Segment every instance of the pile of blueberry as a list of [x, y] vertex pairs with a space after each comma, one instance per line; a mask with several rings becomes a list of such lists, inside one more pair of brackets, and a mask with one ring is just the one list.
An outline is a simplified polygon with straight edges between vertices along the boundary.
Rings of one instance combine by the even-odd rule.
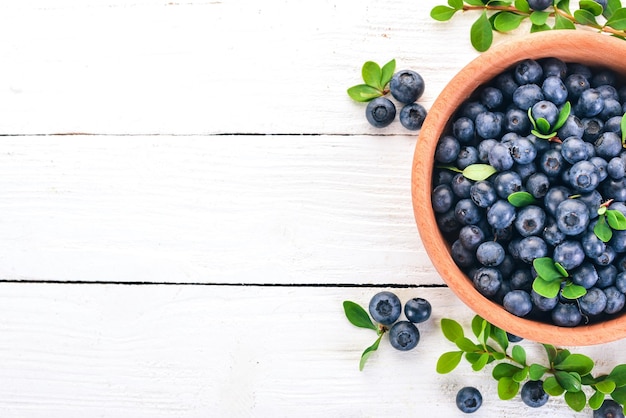
[[423, 322], [430, 318], [432, 308], [429, 302], [422, 298], [413, 298], [407, 301], [404, 306], [404, 313], [407, 320], [399, 320], [402, 310], [402, 305], [400, 299], [393, 292], [387, 291], [383, 291], [374, 295], [371, 299], [369, 305], [369, 311], [372, 319], [379, 324], [389, 328], [389, 340], [392, 346], [397, 349], [403, 351], [407, 351], [416, 347], [420, 339], [420, 332], [415, 324]]
[[[437, 143], [433, 176], [432, 203], [439, 229], [449, 242], [453, 259], [484, 296], [499, 303], [512, 314], [562, 326], [574, 327], [582, 323], [598, 322], [622, 312], [626, 301], [626, 230], [613, 230], [610, 240], [601, 240], [595, 229], [597, 223], [606, 221], [602, 216], [604, 210], [614, 210], [626, 215], [626, 154], [622, 141], [623, 116], [626, 111], [626, 87], [615, 72], [578, 63], [566, 63], [557, 58], [523, 59], [481, 87], [461, 105]], [[536, 292], [532, 285], [538, 273], [532, 265], [535, 259], [548, 257], [565, 269], [569, 276], [561, 286], [574, 284], [586, 290], [584, 296], [574, 299], [566, 298], [561, 290], [555, 297], [546, 297]], [[468, 166], [489, 166], [494, 170], [484, 179], [471, 179], [463, 174]], [[520, 192], [529, 196], [532, 203], [519, 207], [511, 203], [510, 196]]]
[[[421, 75], [415, 71], [409, 70], [402, 70], [395, 73], [389, 83], [389, 91], [394, 98], [403, 105], [400, 111], [399, 120], [404, 127], [410, 130], [416, 130], [420, 129], [427, 115], [426, 109], [420, 104], [416, 102], [422, 95], [425, 89], [425, 84]], [[366, 118], [371, 125], [378, 128], [382, 128], [387, 126], [392, 123], [396, 115], [396, 107], [390, 99], [384, 96], [373, 99], [369, 102], [366, 108]]]

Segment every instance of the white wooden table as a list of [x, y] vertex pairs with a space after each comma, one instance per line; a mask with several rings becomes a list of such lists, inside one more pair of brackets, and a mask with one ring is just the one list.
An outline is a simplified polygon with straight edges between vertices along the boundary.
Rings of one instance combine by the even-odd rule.
[[[416, 69], [427, 82], [422, 102], [428, 109], [450, 78], [479, 53], [470, 47], [468, 32], [474, 16], [460, 16], [448, 24], [431, 20], [429, 10], [443, 0], [307, 1], [24, 0], [0, 4], [0, 301], [0, 417], [398, 417], [463, 416], [454, 403], [455, 392], [463, 385], [477, 385], [485, 399], [476, 417], [592, 416], [588, 409], [576, 415], [558, 398], [533, 411], [518, 400], [499, 401], [490, 372], [472, 373], [467, 363], [448, 376], [435, 373], [437, 356], [453, 347], [440, 334], [439, 319], [451, 316], [467, 326], [473, 314], [445, 287], [423, 249], [413, 217], [410, 192], [410, 170], [417, 133], [404, 129], [398, 121], [381, 131], [367, 125], [363, 105], [350, 101], [345, 89], [359, 82], [362, 62], [397, 60], [398, 68]], [[419, 295], [433, 303], [432, 320], [420, 326], [422, 338], [417, 349], [403, 354], [384, 342], [360, 373], [357, 366], [362, 350], [373, 342], [373, 333], [350, 326], [342, 311], [344, 299], [366, 304], [374, 293], [391, 287], [404, 301]], [[599, 370], [626, 361], [626, 341], [577, 349], [597, 359]]]

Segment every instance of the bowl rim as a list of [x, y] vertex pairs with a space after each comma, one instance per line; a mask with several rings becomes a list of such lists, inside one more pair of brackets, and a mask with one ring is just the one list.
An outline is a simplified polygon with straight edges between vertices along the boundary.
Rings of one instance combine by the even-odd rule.
[[433, 164], [433, 157], [437, 141], [446, 127], [452, 115], [451, 109], [455, 110], [480, 86], [523, 59], [535, 59], [556, 57], [566, 62], [573, 62], [609, 68], [626, 75], [626, 41], [610, 36], [582, 29], [578, 30], [555, 30], [524, 35], [514, 39], [502, 41], [472, 60], [455, 75], [443, 89], [432, 105], [419, 133], [414, 152], [411, 179], [411, 190], [414, 215], [423, 245], [436, 270], [447, 285], [470, 309], [491, 323], [515, 335], [541, 343], [570, 346], [599, 344], [618, 340], [626, 336], [626, 313], [602, 322], [569, 328], [518, 317], [508, 312], [500, 305], [486, 298], [475, 289], [471, 281], [458, 267], [449, 253], [449, 245], [440, 232], [436, 223], [431, 201]]

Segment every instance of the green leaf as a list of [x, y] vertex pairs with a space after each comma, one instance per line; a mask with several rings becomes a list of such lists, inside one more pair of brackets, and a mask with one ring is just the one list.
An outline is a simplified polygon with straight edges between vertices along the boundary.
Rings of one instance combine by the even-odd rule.
[[545, 134], [550, 134], [551, 132], [551, 128], [549, 122], [544, 118], [537, 118], [536, 121], [537, 129], [540, 133]]
[[[489, 338], [491, 334], [491, 330], [492, 326], [491, 325], [488, 321], [483, 321], [483, 326], [481, 332], [478, 337], [478, 340], [486, 349], [487, 345], [487, 341]], [[496, 350], [492, 350], [490, 351], [494, 351]]]
[[586, 398], [586, 394], [582, 391], [577, 391], [573, 392], [567, 391], [564, 396], [565, 401], [570, 408], [578, 412], [583, 410], [587, 402]]
[[621, 387], [626, 386], [626, 364], [621, 364], [616, 366], [615, 366], [609, 374], [608, 378], [615, 382], [617, 387]]
[[382, 72], [380, 66], [376, 63], [372, 61], [368, 61], [363, 64], [362, 70], [362, 77], [366, 85], [373, 87], [381, 91], [383, 87], [380, 83]]
[[499, 398], [503, 400], [508, 400], [513, 398], [518, 394], [520, 384], [514, 380], [510, 377], [504, 377], [500, 379], [499, 378], [497, 387], [498, 393]]
[[369, 347], [365, 349], [361, 356], [360, 362], [359, 365], [359, 370], [362, 371], [367, 360], [373, 352], [377, 350], [379, 346], [379, 344], [382, 338], [383, 334], [380, 334], [374, 343]]
[[569, 101], [568, 101], [563, 104], [563, 105], [559, 113], [559, 115], [554, 127], [553, 130], [556, 131], [562, 127], [564, 125], [568, 118], [570, 114], [571, 110], [571, 105]]
[[531, 380], [540, 380], [548, 370], [548, 368], [544, 366], [539, 364], [534, 363], [529, 366], [529, 376]]
[[475, 361], [472, 365], [472, 369], [475, 371], [479, 371], [483, 369], [487, 363], [489, 359], [490, 355], [486, 353], [482, 353], [484, 354], [481, 354], [477, 361]]
[[514, 192], [509, 195], [507, 199], [513, 206], [518, 207], [522, 207], [527, 206], [536, 202], [536, 200], [533, 195], [528, 192], [524, 191], [517, 191], [519, 192]]
[[606, 211], [606, 219], [610, 227], [615, 230], [626, 230], [626, 218], [621, 212], [617, 210], [612, 210], [610, 209]]
[[465, 352], [473, 352], [481, 349], [481, 347], [477, 345], [469, 339], [465, 337], [459, 337], [455, 342], [457, 346], [459, 349], [464, 351]]
[[371, 329], [377, 331], [377, 327], [373, 323], [366, 310], [356, 303], [351, 301], [344, 301], [343, 304], [344, 311], [347, 318], [352, 324], [358, 327]]
[[617, 402], [623, 405], [626, 405], [626, 387], [617, 387], [611, 394], [611, 398], [612, 398]]
[[619, 9], [622, 8], [621, 1], [619, 0], [608, 0], [607, 3], [606, 7], [604, 9], [603, 16], [608, 19]]
[[597, 22], [595, 17], [592, 13], [587, 10], [582, 9], [574, 10], [574, 17], [579, 24], [593, 27], [598, 28], [601, 26]]
[[462, 327], [459, 323], [454, 320], [447, 318], [442, 318], [440, 323], [442, 331], [445, 337], [450, 341], [456, 343], [457, 340], [464, 337], [464, 332]]
[[526, 352], [525, 350], [522, 346], [518, 345], [514, 345], [512, 349], [512, 356], [515, 361], [523, 365], [527, 364], [526, 363]]
[[528, 13], [530, 12], [530, 7], [527, 0], [515, 0], [514, 4], [516, 9], [520, 10], [521, 12]]
[[389, 83], [392, 78], [395, 71], [396, 66], [396, 62], [395, 59], [393, 59], [387, 63], [382, 67], [381, 72], [381, 79], [380, 83], [383, 89]]
[[448, 0], [448, 2], [449, 6], [457, 10], [461, 10], [463, 7], [463, 0]]
[[533, 260], [533, 266], [537, 273], [543, 280], [548, 281], [560, 281], [565, 277], [560, 270], [556, 267], [554, 262], [551, 258], [547, 257], [540, 257]]
[[619, 30], [626, 30], [626, 8], [621, 8], [616, 10], [615, 10], [607, 21], [606, 25]]
[[524, 16], [515, 13], [509, 12], [501, 12], [495, 17], [494, 22], [494, 28], [498, 31], [503, 32], [507, 32], [512, 31], [518, 28], [523, 20], [524, 20]]
[[464, 177], [470, 180], [476, 181], [480, 181], [485, 180], [498, 171], [495, 168], [488, 164], [471, 164], [465, 168], [462, 172]]
[[447, 21], [451, 19], [454, 15], [456, 13], [457, 9], [443, 5], [440, 5], [433, 7], [430, 13], [431, 18], [437, 21]]
[[605, 242], [609, 242], [612, 237], [613, 233], [606, 221], [605, 216], [600, 216], [594, 227], [594, 233], [601, 241]]
[[513, 380], [519, 383], [521, 383], [525, 381], [528, 376], [529, 372], [529, 368], [528, 367], [524, 367], [524, 368], [514, 375], [512, 376]]
[[558, 13], [555, 17], [555, 22], [554, 29], [565, 30], [567, 30], [576, 29], [576, 28], [573, 22], [563, 16], [559, 14]]
[[552, 29], [549, 25], [546, 24], [542, 25], [538, 25], [533, 24], [531, 27], [530, 32], [533, 33], [539, 32], [548, 31]]
[[595, 410], [599, 409], [603, 402], [605, 398], [605, 394], [599, 391], [595, 391], [592, 396], [588, 399], [588, 403], [589, 407], [593, 410]]
[[463, 173], [463, 170], [460, 169], [454, 166], [448, 165], [437, 165], [436, 168], [449, 170], [458, 173]]
[[480, 16], [472, 25], [470, 31], [470, 38], [472, 46], [479, 52], [483, 52], [487, 50], [492, 45], [493, 37], [492, 28], [487, 15], [486, 11], [483, 11]]
[[553, 364], [556, 358], [557, 354], [557, 350], [553, 345], [547, 344], [543, 344], [545, 350], [550, 364]]
[[354, 100], [360, 102], [366, 102], [378, 97], [382, 96], [382, 92], [366, 84], [360, 84], [349, 88], [347, 91], [348, 95]]
[[590, 373], [594, 366], [594, 361], [589, 357], [585, 355], [581, 354], [570, 354], [559, 363], [555, 365], [555, 369], [568, 372], [575, 372], [582, 376]]
[[609, 394], [613, 392], [615, 390], [616, 386], [615, 382], [609, 379], [605, 379], [605, 380], [598, 382], [595, 384], [595, 388], [600, 392], [604, 394]]
[[505, 331], [500, 328], [493, 326], [491, 330], [491, 336], [494, 341], [496, 341], [501, 348], [506, 351], [509, 345], [508, 337], [507, 336], [506, 331]]
[[626, 142], [626, 112], [622, 117], [620, 125], [621, 135], [622, 140], [622, 144], [625, 144]]
[[562, 363], [565, 359], [566, 358], [571, 355], [570, 351], [566, 349], [557, 349], [557, 354], [554, 360], [554, 364], [558, 364]]
[[475, 315], [472, 320], [471, 325], [472, 331], [475, 336], [478, 337], [484, 328], [484, 327], [483, 323], [486, 321], [478, 315]]
[[519, 367], [510, 363], [499, 363], [492, 369], [492, 377], [497, 380], [499, 380], [504, 377], [513, 377], [517, 373], [523, 369]]
[[559, 0], [561, 1], [557, 1], [557, 3], [556, 7], [561, 10], [567, 13], [567, 14], [571, 14], [569, 6], [569, 0]]
[[547, 281], [539, 276], [534, 279], [532, 286], [533, 290], [540, 295], [549, 298], [553, 298], [557, 296], [561, 288], [560, 282], [559, 280]]
[[574, 300], [584, 296], [587, 292], [586, 288], [582, 286], [574, 284], [570, 282], [568, 282], [561, 292], [562, 296], [568, 299]]
[[550, 15], [550, 12], [542, 11], [534, 11], [529, 15], [530, 20], [534, 25], [541, 26], [545, 24], [546, 24], [547, 20]]
[[483, 6], [485, 3], [481, 0], [465, 0], [465, 1], [468, 5], [479, 6]]
[[450, 351], [452, 352], [447, 352], [441, 355], [438, 360], [436, 366], [436, 371], [441, 374], [445, 374], [449, 373], [455, 369], [461, 361], [463, 353], [462, 351]]
[[549, 376], [544, 380], [543, 384], [543, 388], [545, 392], [552, 396], [559, 396], [564, 392], [564, 388], [562, 387], [554, 376]]
[[571, 392], [579, 392], [582, 388], [580, 377], [577, 373], [573, 372], [559, 371], [555, 371], [554, 375], [561, 387], [563, 387], [566, 391]]
[[603, 10], [602, 6], [594, 1], [590, 0], [580, 0], [579, 5], [580, 8], [589, 11], [592, 15], [597, 16], [601, 15]]
[[567, 271], [562, 265], [561, 263], [555, 262], [554, 265], [555, 267], [560, 273], [563, 277], [569, 277], [569, 273]]

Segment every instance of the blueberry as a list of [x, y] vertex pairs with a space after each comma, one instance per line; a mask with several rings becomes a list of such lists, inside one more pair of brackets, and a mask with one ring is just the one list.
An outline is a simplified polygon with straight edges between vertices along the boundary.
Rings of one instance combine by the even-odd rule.
[[611, 158], [619, 155], [622, 149], [621, 139], [616, 133], [612, 132], [603, 132], [597, 139], [594, 144], [596, 151], [597, 156], [601, 157], [607, 160], [607, 161]]
[[515, 91], [512, 99], [514, 104], [520, 109], [524, 111], [530, 108], [536, 103], [544, 99], [544, 95], [542, 89], [538, 85], [534, 84], [525, 84], [519, 86]]
[[614, 286], [610, 286], [602, 290], [607, 298], [606, 306], [604, 312], [608, 314], [614, 314], [620, 312], [624, 307], [626, 300], [625, 294], [621, 292]]
[[451, 209], [456, 202], [455, 196], [452, 190], [447, 184], [442, 184], [435, 187], [431, 195], [432, 202], [432, 206], [434, 211], [440, 213], [444, 213]]
[[476, 411], [481, 407], [482, 403], [482, 396], [480, 392], [477, 388], [468, 386], [463, 388], [459, 390], [456, 396], [456, 405], [462, 412], [467, 413], [472, 413]]
[[604, 124], [603, 129], [605, 132], [613, 132], [621, 135], [621, 121], [622, 117], [618, 116], [613, 116], [606, 120]]
[[431, 315], [432, 310], [432, 306], [426, 299], [420, 298], [412, 298], [405, 303], [404, 312], [406, 317], [410, 322], [415, 323], [420, 323], [425, 321], [429, 319]]
[[492, 147], [498, 143], [498, 141], [494, 139], [484, 139], [478, 144], [479, 160], [484, 163], [488, 163], [488, 154]]
[[496, 201], [498, 197], [495, 189], [491, 182], [487, 181], [477, 181], [471, 186], [470, 191], [470, 197], [474, 203], [478, 206], [482, 208], [487, 208], [490, 206]]
[[450, 186], [452, 190], [457, 197], [462, 199], [470, 197], [470, 193], [472, 182], [466, 178], [460, 173], [459, 173], [454, 176]]
[[541, 238], [537, 236], [530, 236], [524, 238], [520, 241], [519, 248], [519, 258], [523, 261], [528, 264], [532, 264], [533, 260], [536, 258], [546, 257], [548, 254], [548, 248], [546, 242]]
[[557, 134], [559, 138], [567, 138], [571, 136], [578, 137], [582, 137], [584, 133], [584, 127], [582, 122], [576, 115], [570, 114], [567, 118], [565, 122], [562, 127], [557, 130]]
[[460, 151], [456, 162], [458, 168], [462, 170], [471, 165], [475, 164], [479, 162], [478, 150], [472, 146], [463, 146]]
[[[543, 388], [543, 382], [540, 380], [529, 380], [522, 386], [521, 391], [521, 399], [527, 406], [535, 408], [540, 407], [546, 404], [549, 398], [549, 396]], [[553, 2], [550, 0], [550, 4]]]
[[529, 314], [532, 309], [532, 302], [531, 297], [527, 291], [521, 290], [512, 290], [505, 295], [503, 301], [503, 305], [506, 310], [514, 315], [519, 317], [523, 317]]
[[389, 325], [395, 322], [399, 317], [402, 311], [400, 299], [393, 293], [388, 291], [383, 291], [374, 295], [370, 301], [369, 306], [369, 312], [375, 322], [384, 325]]
[[509, 132], [514, 132], [522, 135], [526, 134], [530, 131], [531, 127], [531, 123], [527, 112], [517, 108], [511, 108], [505, 113], [504, 122], [504, 128]]
[[516, 212], [515, 207], [505, 200], [497, 200], [487, 211], [487, 222], [494, 228], [498, 229], [502, 229], [506, 228], [512, 224], [516, 216]]
[[473, 120], [468, 117], [459, 117], [453, 122], [452, 129], [452, 133], [457, 140], [462, 143], [467, 143], [473, 140], [475, 135], [475, 131], [474, 124]]
[[590, 67], [584, 64], [580, 63], [569, 63], [568, 66], [568, 74], [579, 74], [585, 78], [589, 80], [593, 76], [593, 72]]
[[474, 272], [473, 279], [474, 287], [483, 295], [487, 297], [495, 296], [502, 284], [502, 277], [500, 271], [491, 267], [481, 267]]
[[608, 161], [606, 169], [608, 174], [612, 179], [619, 180], [625, 177], [626, 173], [626, 162], [621, 158], [617, 156], [612, 158]]
[[[585, 160], [576, 162], [569, 170], [569, 184], [577, 193], [585, 193], [590, 192], [596, 189], [600, 182], [600, 174], [596, 165], [589, 161]], [[607, 173], [608, 171], [608, 165], [607, 167]]]
[[599, 315], [605, 310], [607, 302], [607, 295], [600, 289], [595, 287], [588, 290], [587, 293], [580, 298], [578, 300], [580, 307], [582, 313], [589, 316], [594, 316]]
[[615, 286], [620, 292], [625, 293], [626, 293], [626, 272], [622, 271], [617, 274], [615, 282]]
[[511, 154], [509, 147], [501, 143], [497, 143], [489, 150], [488, 157], [488, 161], [490, 165], [499, 171], [503, 171], [510, 170], [513, 166], [515, 162]]
[[604, 181], [607, 177], [608, 176], [607, 169], [608, 164], [606, 160], [604, 158], [600, 157], [593, 157], [588, 160], [592, 163], [597, 167], [599, 176], [600, 182]]
[[486, 106], [481, 103], [477, 101], [469, 101], [462, 104], [460, 111], [460, 116], [467, 117], [474, 121], [475, 121], [477, 115], [488, 110]]
[[463, 247], [470, 251], [475, 251], [481, 243], [485, 241], [485, 234], [482, 229], [475, 225], [467, 225], [463, 226], [459, 232], [459, 236], [458, 240]]
[[626, 177], [618, 180], [610, 179], [605, 180], [601, 185], [601, 189], [603, 196], [607, 199], [611, 199], [619, 201], [626, 201]]
[[436, 221], [439, 228], [444, 234], [456, 232], [461, 226], [456, 219], [455, 214], [453, 209], [452, 209], [444, 213], [436, 214]]
[[388, 99], [384, 97], [377, 97], [369, 102], [366, 108], [366, 118], [371, 125], [378, 128], [382, 128], [388, 126], [394, 120], [396, 113], [395, 105]]
[[612, 247], [617, 253], [622, 253], [626, 252], [626, 230], [615, 230], [609, 243]]
[[393, 97], [401, 103], [408, 104], [415, 102], [423, 93], [425, 89], [425, 84], [421, 75], [414, 71], [410, 70], [403, 70], [395, 73], [390, 81], [389, 86], [390, 91]]
[[581, 265], [585, 259], [585, 255], [580, 241], [574, 240], [567, 240], [553, 248], [553, 260], [561, 264], [567, 271], [571, 271]]
[[523, 338], [513, 334], [506, 332], [507, 337], [508, 341], [512, 343], [516, 343], [519, 342], [523, 340]]
[[546, 78], [553, 76], [556, 76], [563, 79], [567, 76], [567, 64], [559, 58], [551, 57], [550, 57], [539, 60], [542, 67], [544, 76]]
[[568, 96], [573, 99], [579, 98], [582, 93], [586, 90], [590, 88], [590, 84], [587, 78], [582, 75], [583, 74], [575, 73], [570, 75], [566, 78], [564, 83], [568, 91]]
[[622, 104], [618, 100], [611, 98], [605, 98], [603, 107], [598, 116], [602, 120], [606, 121], [611, 118], [617, 116], [623, 116]]
[[490, 267], [494, 267], [500, 265], [504, 260], [505, 255], [505, 251], [501, 244], [497, 242], [493, 241], [487, 241], [482, 243], [477, 247], [476, 252], [476, 259], [484, 266]]
[[577, 198], [579, 200], [587, 205], [589, 211], [590, 219], [594, 219], [598, 217], [597, 211], [601, 204], [603, 199], [602, 195], [596, 190], [594, 190], [588, 193], [579, 194]]
[[[599, 85], [595, 85], [595, 88], [600, 92], [601, 96], [605, 99], [613, 99], [619, 101], [621, 100], [619, 94], [619, 93], [616, 88], [612, 85], [608, 84], [601, 84]], [[594, 81], [592, 78], [592, 86], [594, 85]]]
[[546, 215], [544, 211], [541, 207], [534, 205], [529, 205], [520, 209], [514, 222], [515, 228], [521, 236], [526, 237], [540, 234], [544, 229], [546, 221]]
[[600, 266], [606, 266], [612, 263], [614, 260], [616, 256], [615, 250], [610, 246], [605, 246], [605, 248], [603, 252], [598, 256], [592, 259], [594, 263]]
[[475, 255], [474, 251], [470, 250], [463, 245], [459, 238], [452, 243], [451, 248], [451, 256], [454, 261], [458, 266], [463, 267], [470, 267], [474, 265], [475, 261]]
[[533, 143], [529, 139], [522, 137], [512, 141], [510, 152], [513, 159], [516, 163], [521, 164], [526, 164], [531, 163], [535, 159], [537, 155], [537, 151]]
[[435, 152], [435, 159], [439, 162], [447, 164], [455, 161], [460, 151], [461, 147], [460, 143], [455, 137], [448, 135], [444, 136], [438, 141]]
[[528, 192], [532, 194], [534, 198], [539, 199], [544, 197], [548, 191], [550, 187], [550, 181], [548, 177], [543, 173], [536, 173], [529, 176], [526, 182], [525, 186]]
[[528, 4], [531, 9], [537, 11], [542, 11], [552, 5], [553, 1], [554, 0], [528, 0]]
[[572, 136], [567, 138], [563, 141], [562, 146], [560, 151], [563, 157], [568, 163], [573, 164], [580, 161], [588, 159], [589, 155], [588, 154], [587, 143], [580, 138]]
[[520, 176], [514, 171], [503, 171], [496, 176], [493, 181], [493, 185], [498, 196], [502, 199], [506, 199], [509, 195], [522, 189], [522, 180]]
[[588, 225], [590, 220], [588, 207], [585, 203], [575, 199], [566, 199], [559, 204], [556, 210], [555, 216], [558, 228], [565, 234], [573, 236], [583, 233]]
[[517, 268], [508, 275], [503, 275], [503, 277], [509, 277], [510, 284], [512, 290], [524, 290], [531, 291], [532, 283], [534, 279], [532, 275], [531, 270], [527, 268]]
[[556, 246], [562, 243], [567, 237], [558, 227], [555, 219], [551, 217], [547, 217], [546, 224], [542, 232], [541, 236], [547, 244], [552, 246]]
[[504, 98], [509, 101], [512, 97], [514, 92], [519, 86], [514, 77], [512, 72], [505, 72], [500, 74], [495, 78], [494, 82], [494, 86], [498, 88], [502, 93]]
[[547, 213], [553, 216], [556, 214], [556, 210], [559, 204], [565, 200], [569, 198], [570, 190], [562, 186], [556, 186], [549, 189], [544, 198], [544, 206]]
[[447, 169], [435, 169], [433, 175], [433, 186], [444, 185], [450, 185], [456, 173], [453, 172]]
[[521, 177], [522, 181], [526, 181], [530, 176], [537, 173], [537, 168], [535, 162], [530, 162], [532, 163], [522, 164], [515, 164], [513, 168], [513, 171], [519, 175]]
[[613, 264], [597, 268], [598, 277], [598, 281], [596, 283], [596, 287], [603, 289], [611, 286], [615, 284], [618, 272], [617, 268]]
[[503, 104], [504, 98], [503, 94], [501, 90], [492, 86], [488, 86], [483, 88], [480, 94], [481, 101], [488, 109], [492, 110], [497, 109]]
[[599, 409], [593, 411], [593, 418], [624, 418], [623, 407], [615, 401], [611, 399], [605, 399]]
[[544, 312], [548, 312], [553, 310], [559, 302], [559, 298], [560, 297], [556, 296], [552, 298], [548, 298], [544, 296], [539, 294], [532, 289], [530, 296], [534, 306], [539, 310]]
[[612, 70], [606, 69], [601, 69], [596, 72], [592, 75], [590, 82], [592, 87], [597, 87], [603, 85], [611, 85], [615, 84], [616, 80], [616, 74]]
[[581, 121], [583, 129], [582, 139], [586, 141], [595, 141], [600, 135], [604, 130], [604, 122], [597, 118], [583, 118]]
[[411, 103], [403, 106], [400, 112], [399, 119], [402, 125], [406, 128], [410, 130], [419, 130], [422, 126], [425, 119], [427, 115], [427, 111], [421, 104], [417, 103]]
[[545, 99], [550, 101], [557, 106], [563, 104], [567, 101], [568, 93], [567, 89], [561, 78], [557, 76], [550, 76], [545, 78], [541, 87], [543, 94]]
[[517, 83], [521, 85], [535, 83], [539, 82], [543, 76], [543, 69], [540, 64], [536, 61], [532, 59], [524, 59], [517, 64], [514, 69], [514, 76]]
[[555, 177], [561, 174], [564, 170], [566, 163], [561, 153], [558, 149], [553, 148], [545, 151], [539, 157], [539, 166], [540, 170], [544, 172], [547, 176], [551, 177]]
[[502, 119], [495, 113], [488, 111], [479, 113], [476, 117], [475, 124], [475, 129], [477, 134], [481, 137], [486, 139], [491, 138], [495, 138], [499, 136], [501, 132], [502, 128]]
[[554, 324], [558, 326], [567, 327], [574, 327], [578, 325], [582, 320], [582, 315], [579, 310], [577, 305], [568, 303], [563, 303], [559, 302], [556, 306], [551, 312], [551, 317]]
[[479, 207], [470, 199], [466, 198], [458, 201], [455, 206], [455, 215], [460, 224], [464, 225], [475, 224], [481, 219], [482, 213]]
[[597, 236], [593, 230], [593, 227], [591, 227], [582, 235], [581, 240], [582, 247], [584, 252], [586, 256], [592, 259], [600, 256], [604, 252], [606, 248], [606, 244], [601, 240]]
[[579, 267], [570, 272], [571, 280], [573, 284], [579, 285], [587, 289], [591, 289], [597, 283], [598, 277], [597, 271], [593, 264], [589, 262], [583, 262]]
[[412, 322], [406, 321], [398, 321], [389, 329], [389, 340], [392, 346], [397, 349], [403, 351], [407, 351], [416, 347], [420, 339], [420, 334], [418, 329]]
[[601, 96], [599, 90], [592, 88], [582, 91], [575, 105], [574, 110], [576, 114], [580, 117], [593, 117], [599, 114], [602, 110], [604, 106], [604, 100]]
[[559, 110], [555, 104], [550, 101], [546, 100], [541, 100], [533, 105], [531, 109], [531, 115], [536, 121], [540, 118], [545, 119], [552, 127], [556, 122], [559, 115]]

